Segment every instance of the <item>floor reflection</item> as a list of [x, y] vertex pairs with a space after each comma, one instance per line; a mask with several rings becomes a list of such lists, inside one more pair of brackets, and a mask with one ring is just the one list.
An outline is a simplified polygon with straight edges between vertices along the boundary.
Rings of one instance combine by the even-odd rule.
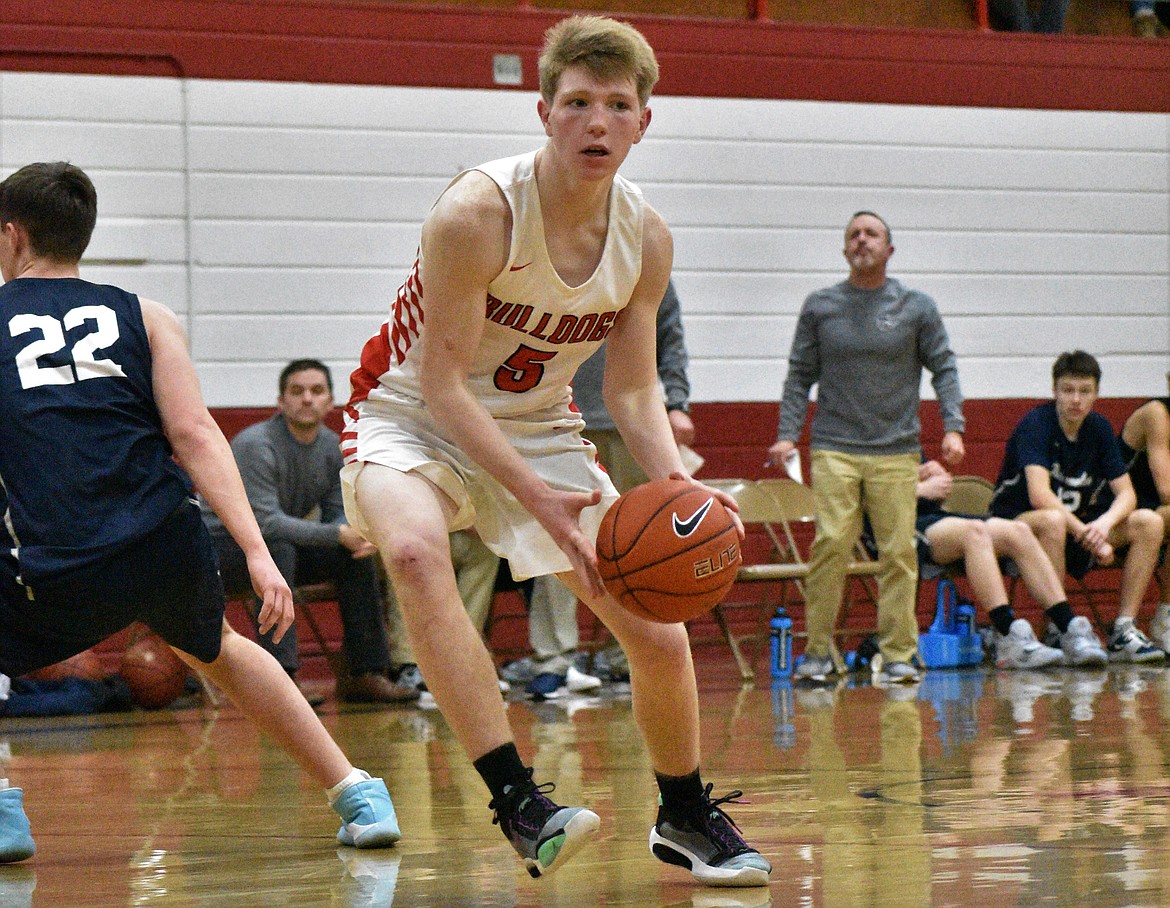
[[1134, 905], [1170, 905], [1170, 780], [1166, 732], [1170, 709], [1170, 670], [1116, 666], [1104, 671], [1003, 672], [988, 668], [928, 672], [918, 686], [878, 689], [863, 676], [820, 687], [775, 685], [741, 688], [724, 655], [700, 658], [704, 775], [721, 793], [738, 787], [748, 794], [731, 815], [776, 868], [769, 889], [734, 891], [698, 888], [686, 873], [655, 862], [645, 845], [657, 795], [626, 688], [534, 704], [518, 696], [508, 705], [520, 750], [565, 803], [586, 803], [602, 817], [601, 837], [552, 879], [531, 881], [490, 819], [487, 792], [436, 709], [325, 708], [322, 718], [357, 763], [388, 780], [405, 837], [392, 851], [360, 852], [335, 845], [336, 820], [286, 756], [230, 709], [5, 722], [0, 734], [0, 762], [25, 795], [39, 850], [30, 862], [0, 868], [0, 906], [22, 908], [65, 905], [548, 906], [699, 906]]

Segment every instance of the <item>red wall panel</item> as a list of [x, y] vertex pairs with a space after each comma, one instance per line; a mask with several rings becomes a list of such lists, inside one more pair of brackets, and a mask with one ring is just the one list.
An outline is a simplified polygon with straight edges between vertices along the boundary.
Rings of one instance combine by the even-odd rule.
[[[525, 89], [535, 89], [535, 62], [542, 33], [560, 15], [536, 9], [474, 9], [345, 3], [208, 0], [138, 3], [8, 0], [0, 6], [0, 69], [182, 75], [189, 77], [483, 88], [492, 88], [491, 55], [502, 52], [521, 55]], [[719, 97], [786, 98], [865, 102], [1170, 112], [1170, 43], [1115, 38], [825, 26], [631, 15], [658, 51], [663, 69], [659, 93]]]

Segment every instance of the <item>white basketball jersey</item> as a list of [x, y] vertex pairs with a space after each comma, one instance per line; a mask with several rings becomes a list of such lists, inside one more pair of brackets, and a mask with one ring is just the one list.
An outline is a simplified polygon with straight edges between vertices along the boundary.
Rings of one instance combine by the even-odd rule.
[[[484, 330], [468, 380], [469, 388], [493, 417], [510, 418], [571, 402], [570, 384], [578, 366], [601, 345], [640, 278], [644, 210], [640, 189], [616, 175], [610, 192], [608, 230], [601, 259], [593, 274], [580, 287], [568, 287], [553, 267], [545, 244], [544, 227], [534, 168], [535, 152], [519, 156], [499, 160], [474, 168], [497, 182], [512, 211], [511, 245], [507, 263], [488, 288]], [[380, 331], [364, 347], [360, 366], [352, 375], [351, 407], [364, 399], [421, 405], [418, 356], [419, 341], [425, 330], [426, 303], [418, 259]]]

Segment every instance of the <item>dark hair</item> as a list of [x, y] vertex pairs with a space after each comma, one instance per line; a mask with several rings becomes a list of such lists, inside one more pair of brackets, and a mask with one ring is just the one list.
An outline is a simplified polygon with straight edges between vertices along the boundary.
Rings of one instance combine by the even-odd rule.
[[279, 393], [282, 397], [286, 390], [289, 379], [292, 375], [300, 371], [311, 369], [320, 371], [324, 374], [329, 391], [333, 392], [333, 384], [330, 370], [325, 364], [316, 359], [305, 358], [294, 360], [284, 367], [279, 377]]
[[1054, 386], [1062, 377], [1069, 376], [1083, 378], [1092, 378], [1099, 386], [1101, 375], [1101, 371], [1098, 361], [1090, 354], [1082, 350], [1068, 351], [1058, 356], [1053, 366], [1052, 373]]
[[861, 216], [869, 216], [878, 220], [885, 228], [887, 243], [892, 245], [892, 232], [886, 220], [876, 213], [869, 210], [859, 210], [852, 215], [846, 225], [846, 232], [848, 229], [848, 225]]
[[88, 246], [97, 218], [97, 194], [92, 182], [81, 169], [67, 162], [29, 164], [12, 174], [0, 184], [0, 223], [17, 223], [28, 232], [32, 251], [35, 255], [63, 262], [78, 262]]

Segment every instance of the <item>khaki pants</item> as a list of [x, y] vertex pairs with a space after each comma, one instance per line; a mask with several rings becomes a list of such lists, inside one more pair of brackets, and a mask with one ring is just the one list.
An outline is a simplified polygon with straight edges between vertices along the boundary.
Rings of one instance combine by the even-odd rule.
[[806, 583], [808, 654], [824, 658], [834, 652], [833, 636], [845, 588], [847, 568], [862, 528], [863, 515], [869, 516], [881, 563], [877, 577], [879, 590], [878, 613], [879, 643], [884, 662], [908, 662], [917, 654], [918, 630], [916, 619], [917, 573], [915, 534], [917, 469], [918, 455], [856, 455], [814, 449], [811, 464], [812, 487], [817, 500], [816, 535], [811, 551], [809, 576]]

